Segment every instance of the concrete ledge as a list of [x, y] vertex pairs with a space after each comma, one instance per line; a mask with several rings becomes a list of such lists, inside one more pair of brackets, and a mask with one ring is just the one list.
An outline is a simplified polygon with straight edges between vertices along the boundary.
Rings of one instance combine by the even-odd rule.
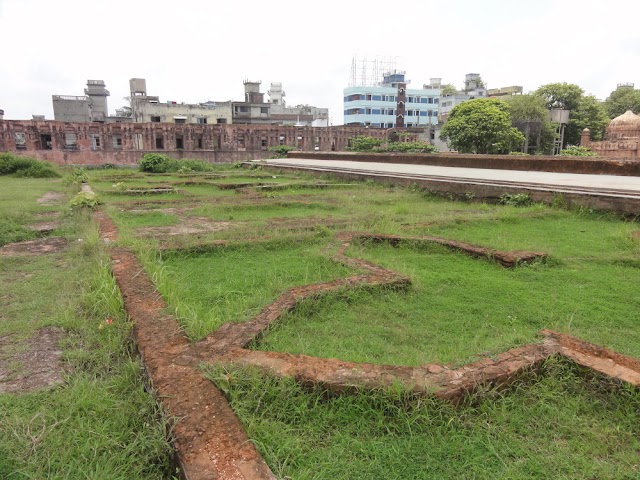
[[409, 174], [371, 172], [364, 170], [359, 171], [325, 167], [281, 164], [272, 161], [262, 167], [278, 172], [312, 173], [318, 175], [329, 174], [339, 179], [355, 181], [369, 180], [385, 184], [410, 187], [416, 185], [434, 194], [457, 198], [464, 198], [471, 194], [478, 200], [498, 202], [502, 194], [527, 193], [533, 201], [551, 204], [559, 199], [568, 207], [583, 207], [597, 210], [614, 212], [626, 216], [637, 217], [640, 213], [640, 196], [629, 193], [611, 192], [579, 187], [570, 187], [554, 185], [509, 183], [496, 181], [441, 177], [432, 177]]
[[333, 160], [423, 165], [510, 170], [555, 172], [560, 173], [601, 174], [625, 176], [640, 176], [640, 161], [634, 160], [612, 160], [595, 157], [568, 157], [497, 155], [442, 154], [434, 154], [374, 153], [338, 152], [290, 152], [287, 158], [323, 160]]

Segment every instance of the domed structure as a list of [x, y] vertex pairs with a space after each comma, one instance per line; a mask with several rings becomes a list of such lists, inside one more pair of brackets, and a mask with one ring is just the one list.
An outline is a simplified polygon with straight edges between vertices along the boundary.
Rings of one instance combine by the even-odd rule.
[[628, 110], [623, 114], [611, 120], [606, 130], [605, 136], [603, 141], [593, 142], [589, 140], [590, 135], [587, 128], [582, 132], [581, 141], [581, 145], [591, 148], [595, 152], [604, 157], [617, 158], [637, 159], [640, 158], [640, 115], [636, 115], [632, 111]]
[[606, 130], [605, 139], [612, 140], [620, 140], [628, 138], [635, 138], [640, 137], [640, 116], [635, 114], [630, 109], [623, 114], [611, 120]]

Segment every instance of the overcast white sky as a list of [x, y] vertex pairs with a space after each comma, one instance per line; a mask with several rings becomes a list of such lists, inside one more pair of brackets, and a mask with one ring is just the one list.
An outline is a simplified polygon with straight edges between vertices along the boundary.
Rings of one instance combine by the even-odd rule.
[[640, 87], [640, 0], [527, 0], [407, 0], [403, 1], [327, 0], [314, 2], [301, 0], [237, 1], [192, 0], [0, 0], [0, 31], [3, 39], [0, 57], [0, 105], [7, 119], [29, 119], [33, 113], [53, 118], [51, 94], [81, 95], [87, 79], [103, 79], [111, 93], [108, 101], [110, 113], [125, 103], [129, 77], [146, 77], [148, 93], [166, 100], [193, 103], [208, 100], [243, 100], [243, 79], [261, 80], [265, 94], [271, 82], [282, 82], [289, 106], [303, 103], [329, 108], [332, 124], [342, 124], [342, 90], [348, 85], [353, 56], [399, 56], [398, 68], [405, 70], [414, 87], [419, 87], [431, 77], [442, 77], [443, 81], [461, 87], [465, 73], [480, 73], [489, 88], [521, 84], [527, 92], [547, 83], [565, 81], [579, 85], [602, 100], [620, 83], [633, 82]]

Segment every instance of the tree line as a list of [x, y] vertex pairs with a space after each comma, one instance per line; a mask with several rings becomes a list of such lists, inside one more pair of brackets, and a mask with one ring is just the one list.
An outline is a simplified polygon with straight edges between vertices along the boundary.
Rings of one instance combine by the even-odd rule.
[[501, 99], [485, 98], [466, 101], [454, 107], [441, 130], [440, 138], [448, 142], [450, 147], [462, 153], [507, 153], [520, 150], [526, 145], [528, 150], [543, 154], [551, 152], [556, 136], [556, 125], [551, 122], [548, 111], [552, 109], [565, 109], [570, 111], [569, 120], [565, 132], [563, 147], [579, 145], [581, 134], [584, 128], [589, 128], [593, 140], [602, 140], [609, 121], [629, 110], [640, 113], [640, 91], [632, 86], [622, 86], [615, 90], [604, 102], [600, 102], [592, 95], [587, 95], [583, 89], [577, 85], [566, 83], [553, 83], [540, 87], [532, 93], [507, 97]]

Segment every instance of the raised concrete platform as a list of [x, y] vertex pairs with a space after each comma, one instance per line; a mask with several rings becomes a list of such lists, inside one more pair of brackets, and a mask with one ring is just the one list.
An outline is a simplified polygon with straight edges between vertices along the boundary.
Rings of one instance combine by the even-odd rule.
[[332, 173], [344, 178], [357, 179], [373, 179], [388, 183], [405, 184], [415, 183], [431, 191], [456, 195], [472, 193], [478, 198], [497, 198], [504, 193], [529, 193], [535, 201], [551, 201], [561, 193], [566, 202], [578, 204], [591, 208], [616, 211], [627, 214], [640, 215], [640, 177], [628, 176], [581, 174], [454, 167], [447, 167], [427, 165], [401, 164], [312, 159], [285, 158], [281, 159], [263, 160], [259, 163], [279, 168], [328, 173]]

